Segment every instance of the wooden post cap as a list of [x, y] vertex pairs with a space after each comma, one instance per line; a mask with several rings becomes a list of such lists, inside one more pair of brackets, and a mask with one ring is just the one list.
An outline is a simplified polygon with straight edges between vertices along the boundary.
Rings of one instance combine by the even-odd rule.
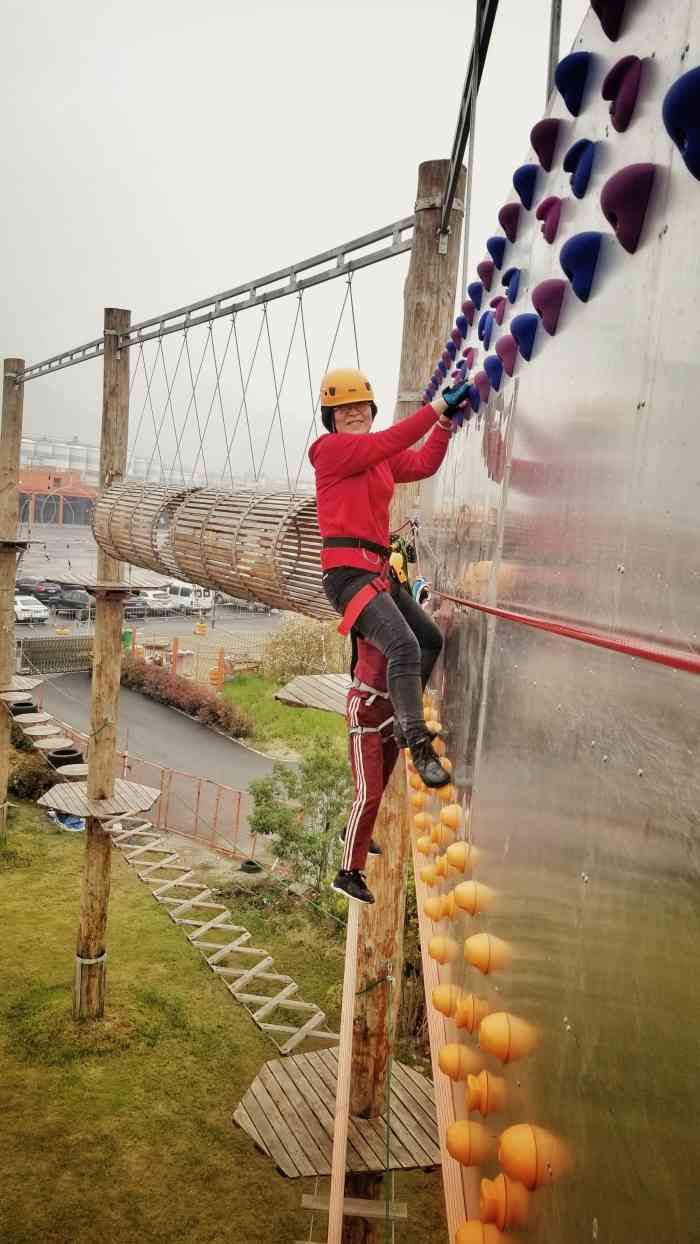
[[570, 1148], [558, 1137], [535, 1124], [517, 1124], [506, 1129], [501, 1135], [498, 1153], [499, 1162], [509, 1176], [531, 1190], [552, 1182], [569, 1171], [573, 1164]]
[[495, 1146], [495, 1139], [491, 1132], [481, 1123], [461, 1120], [450, 1125], [446, 1134], [446, 1144], [449, 1154], [462, 1165], [466, 1166], [479, 1165], [491, 1157]]
[[468, 1111], [476, 1110], [484, 1116], [502, 1111], [507, 1103], [507, 1085], [504, 1079], [484, 1070], [477, 1076], [469, 1075], [465, 1092], [465, 1106]]
[[515, 1061], [526, 1056], [534, 1050], [539, 1041], [539, 1030], [529, 1022], [515, 1015], [502, 1011], [489, 1014], [482, 1020], [479, 1030], [479, 1044], [485, 1050], [493, 1054], [504, 1063]]
[[480, 1217], [484, 1223], [494, 1223], [500, 1230], [513, 1226], [523, 1225], [528, 1219], [530, 1194], [524, 1185], [501, 1173], [494, 1180], [482, 1179], [480, 1187]]
[[457, 1043], [448, 1043], [441, 1048], [438, 1055], [438, 1064], [442, 1072], [455, 1082], [466, 1081], [470, 1073], [477, 1071], [480, 1067], [480, 1060], [476, 1051], [471, 1047]]
[[507, 968], [512, 960], [512, 948], [510, 944], [490, 934], [483, 933], [473, 935], [466, 940], [464, 950], [465, 960], [484, 974], [488, 974]]

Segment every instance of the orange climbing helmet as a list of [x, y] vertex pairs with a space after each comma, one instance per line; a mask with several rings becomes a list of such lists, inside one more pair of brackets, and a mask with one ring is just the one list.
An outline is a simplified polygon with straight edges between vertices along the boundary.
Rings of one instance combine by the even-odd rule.
[[371, 403], [372, 418], [376, 417], [377, 409], [371, 384], [366, 375], [357, 368], [337, 368], [329, 371], [322, 377], [320, 394], [322, 421], [328, 432], [333, 431], [333, 411], [335, 407], [367, 401]]

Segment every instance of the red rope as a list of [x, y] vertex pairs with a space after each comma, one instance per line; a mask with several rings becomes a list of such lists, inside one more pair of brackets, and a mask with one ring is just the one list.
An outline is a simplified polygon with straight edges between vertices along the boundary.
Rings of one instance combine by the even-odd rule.
[[486, 605], [430, 588], [433, 594], [456, 604], [500, 618], [554, 634], [677, 669], [696, 675], [700, 674], [700, 657], [676, 655], [611, 638], [579, 628], [516, 612]]

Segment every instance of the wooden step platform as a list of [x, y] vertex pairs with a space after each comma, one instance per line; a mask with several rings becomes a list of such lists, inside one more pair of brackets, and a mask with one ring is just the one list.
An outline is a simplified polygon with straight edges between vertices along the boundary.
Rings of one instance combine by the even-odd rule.
[[13, 675], [9, 680], [0, 687], [0, 692], [19, 691], [30, 691], [41, 685], [45, 681], [43, 676], [23, 675]]
[[60, 732], [47, 738], [35, 738], [31, 740], [33, 744], [37, 749], [48, 752], [57, 749], [75, 748], [75, 744], [73, 739], [66, 736], [62, 736]]
[[61, 812], [81, 817], [93, 816], [99, 820], [122, 815], [131, 815], [148, 810], [154, 805], [160, 796], [160, 790], [121, 779], [115, 779], [113, 798], [101, 800], [89, 800], [87, 782], [65, 782], [53, 787], [38, 800], [39, 805]]
[[[337, 1049], [328, 1049], [267, 1062], [244, 1096], [234, 1114], [234, 1122], [243, 1129], [283, 1174], [290, 1178], [329, 1175], [331, 1170], [337, 1075]], [[404, 1170], [439, 1166], [441, 1162], [432, 1082], [412, 1069], [394, 1061], [391, 1081], [389, 1170]], [[386, 1140], [384, 1119], [371, 1120], [350, 1117], [348, 1130], [347, 1169], [357, 1172], [385, 1170]]]
[[48, 723], [53, 720], [50, 714], [43, 712], [29, 712], [15, 715], [13, 721], [22, 726], [29, 725], [34, 725]]
[[[385, 1202], [381, 1199], [370, 1200], [361, 1198], [350, 1198], [346, 1197], [343, 1201], [343, 1216], [348, 1217], [360, 1217], [365, 1219], [378, 1220], [404, 1221], [408, 1220], [408, 1208], [405, 1202], [389, 1202], [388, 1213]], [[302, 1198], [302, 1208], [316, 1213], [327, 1214], [329, 1206], [329, 1197], [304, 1194]]]
[[42, 738], [49, 738], [52, 736], [60, 735], [62, 731], [61, 727], [55, 724], [45, 723], [41, 723], [36, 725], [23, 725], [24, 734], [31, 739]]

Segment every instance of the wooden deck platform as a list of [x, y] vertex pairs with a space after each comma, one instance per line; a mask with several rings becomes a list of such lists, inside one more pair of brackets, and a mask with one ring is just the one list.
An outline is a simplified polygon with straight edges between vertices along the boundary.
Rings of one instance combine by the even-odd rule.
[[39, 805], [61, 812], [81, 817], [91, 816], [100, 819], [104, 819], [121, 815], [131, 815], [151, 809], [160, 796], [160, 790], [121, 779], [115, 779], [114, 792], [112, 799], [88, 800], [87, 782], [65, 782], [53, 787], [38, 800]]
[[307, 707], [337, 713], [344, 717], [346, 706], [346, 698], [350, 683], [350, 676], [343, 674], [328, 674], [322, 675], [296, 676], [275, 694], [275, 699], [283, 703], [297, 707]]
[[45, 680], [42, 675], [37, 676], [33, 675], [13, 675], [5, 685], [0, 686], [0, 692], [21, 691], [30, 691], [42, 684]]
[[[232, 1117], [286, 1177], [327, 1176], [331, 1170], [337, 1070], [337, 1050], [328, 1049], [266, 1063], [244, 1096]], [[394, 1061], [391, 1088], [389, 1170], [404, 1170], [439, 1166], [441, 1161], [432, 1083], [413, 1069]], [[385, 1167], [385, 1123], [383, 1119], [370, 1120], [350, 1117], [348, 1134], [347, 1165], [350, 1171], [383, 1171]]]

